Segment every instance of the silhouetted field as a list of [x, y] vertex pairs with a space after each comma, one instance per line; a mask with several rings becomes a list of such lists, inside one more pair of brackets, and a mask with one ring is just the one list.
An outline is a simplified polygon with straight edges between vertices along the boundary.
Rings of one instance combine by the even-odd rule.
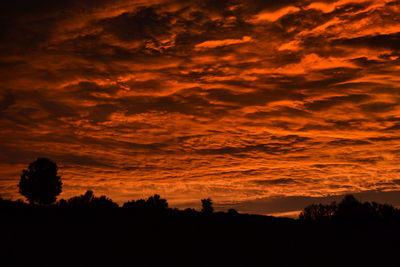
[[169, 209], [167, 201], [156, 195], [146, 200], [131, 201], [120, 207], [105, 197], [96, 197], [89, 191], [84, 195], [66, 200], [59, 201], [53, 205], [43, 206], [26, 204], [21, 201], [0, 200], [2, 222], [1, 233], [1, 266], [30, 266], [400, 266], [399, 254], [400, 244], [400, 221], [399, 211], [390, 206], [373, 203], [360, 203], [349, 195], [340, 204], [310, 206], [304, 210], [299, 220], [266, 216], [239, 214], [233, 210], [226, 212], [215, 212], [206, 209], [202, 211]]

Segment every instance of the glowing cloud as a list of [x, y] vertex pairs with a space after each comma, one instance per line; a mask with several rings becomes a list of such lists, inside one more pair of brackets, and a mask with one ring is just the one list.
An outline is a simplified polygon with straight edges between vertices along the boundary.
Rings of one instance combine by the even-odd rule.
[[228, 39], [220, 40], [206, 41], [196, 45], [195, 47], [198, 49], [209, 48], [214, 48], [223, 46], [227, 46], [236, 44], [240, 44], [244, 43], [251, 42], [252, 38], [248, 36], [243, 36], [243, 38], [239, 39]]
[[258, 14], [251, 20], [252, 22], [267, 21], [273, 22], [286, 15], [292, 13], [296, 12], [300, 10], [298, 7], [288, 6], [290, 7], [286, 7], [273, 12], [270, 12], [264, 11]]

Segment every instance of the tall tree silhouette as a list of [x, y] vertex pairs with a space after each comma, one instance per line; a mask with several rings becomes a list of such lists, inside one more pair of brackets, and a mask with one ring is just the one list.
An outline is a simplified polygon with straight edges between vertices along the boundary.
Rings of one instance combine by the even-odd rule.
[[213, 204], [211, 199], [209, 198], [205, 199], [203, 199], [201, 200], [202, 204], [202, 212], [207, 214], [211, 214], [214, 210], [213, 206], [212, 208], [212, 204]]
[[156, 194], [155, 195], [148, 198], [146, 202], [149, 207], [153, 209], [158, 211], [162, 211], [168, 209], [168, 203], [166, 199], [164, 199], [160, 198], [160, 195]]
[[19, 184], [19, 191], [22, 195], [26, 197], [31, 204], [37, 203], [38, 204], [50, 204], [56, 201], [56, 197], [60, 194], [62, 190], [62, 186], [61, 177], [57, 175], [58, 168], [56, 163], [46, 158], [38, 158], [37, 160], [29, 164], [28, 170], [23, 170]]

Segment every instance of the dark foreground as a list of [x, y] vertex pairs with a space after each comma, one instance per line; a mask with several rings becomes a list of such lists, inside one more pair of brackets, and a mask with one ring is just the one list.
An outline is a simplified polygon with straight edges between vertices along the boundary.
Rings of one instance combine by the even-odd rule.
[[19, 203], [10, 204], [3, 201], [1, 207], [1, 266], [234, 266], [400, 266], [400, 225], [398, 219], [388, 220], [361, 220], [319, 222], [251, 215], [238, 214], [234, 212], [206, 214], [192, 210], [180, 211], [171, 209], [154, 212], [146, 212], [117, 207], [102, 208], [90, 207], [31, 206]]

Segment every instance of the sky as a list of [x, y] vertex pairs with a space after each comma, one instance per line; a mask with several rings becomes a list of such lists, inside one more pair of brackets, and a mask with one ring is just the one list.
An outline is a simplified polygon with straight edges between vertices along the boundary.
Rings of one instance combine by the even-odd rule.
[[295, 212], [311, 201], [330, 201], [350, 192], [366, 200], [377, 199], [400, 206], [400, 2], [388, 0], [323, 0], [319, 1], [271, 0], [114, 0], [75, 0], [55, 1], [2, 0], [0, 12], [0, 194], [3, 198], [20, 199], [17, 186], [22, 170], [38, 157], [47, 157], [57, 162], [63, 183], [63, 192], [60, 199], [82, 194], [90, 188], [97, 195], [106, 195], [119, 203], [159, 193], [173, 207], [199, 207], [201, 198], [212, 198], [217, 208], [235, 207], [238, 211], [265, 214]]

